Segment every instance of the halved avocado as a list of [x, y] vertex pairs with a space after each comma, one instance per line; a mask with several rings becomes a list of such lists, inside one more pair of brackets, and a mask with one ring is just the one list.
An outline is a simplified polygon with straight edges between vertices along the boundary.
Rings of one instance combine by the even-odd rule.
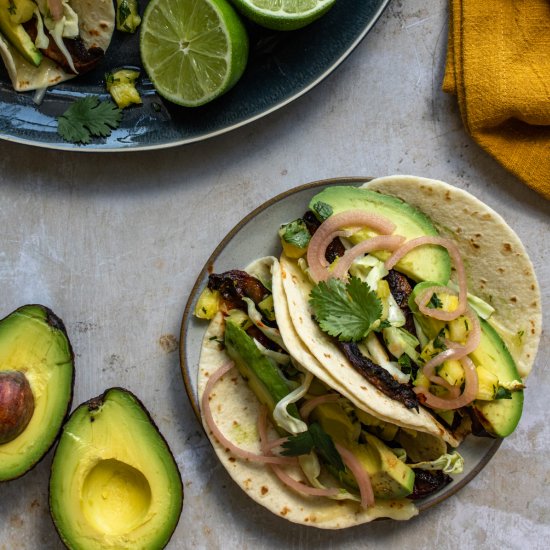
[[[332, 186], [325, 189], [313, 197], [308, 206], [323, 222], [330, 214], [335, 214], [348, 210], [359, 210], [380, 215], [389, 218], [396, 226], [394, 235], [402, 235], [408, 240], [426, 235], [431, 236], [437, 236], [438, 232], [429, 218], [421, 212], [397, 198], [367, 189], [350, 186]], [[451, 266], [449, 254], [444, 248], [432, 245], [426, 245], [412, 251], [408, 254], [396, 265], [396, 269], [416, 281], [432, 280], [442, 284], [447, 284], [451, 274]], [[373, 231], [361, 230], [353, 235], [350, 240], [355, 244], [374, 235]], [[388, 257], [387, 251], [373, 254], [384, 260]]]
[[135, 395], [122, 388], [110, 388], [102, 395], [83, 403], [74, 411], [65, 425], [53, 459], [50, 481], [50, 511], [57, 530], [64, 543], [71, 549], [161, 549], [167, 544], [179, 520], [183, 502], [183, 485], [177, 465], [167, 444], [143, 405]]
[[27, 305], [18, 309], [0, 321], [0, 372], [6, 373], [13, 372], [22, 373], [30, 386], [34, 403], [34, 410], [26, 427], [15, 438], [0, 444], [0, 482], [19, 477], [28, 471], [43, 457], [53, 444], [71, 405], [74, 376], [74, 355], [63, 322], [49, 309], [40, 305]]

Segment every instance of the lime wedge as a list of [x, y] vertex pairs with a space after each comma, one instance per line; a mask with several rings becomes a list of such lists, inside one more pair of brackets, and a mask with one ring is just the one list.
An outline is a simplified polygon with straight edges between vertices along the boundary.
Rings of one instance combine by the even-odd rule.
[[231, 0], [237, 9], [246, 17], [260, 25], [275, 30], [294, 30], [306, 26], [327, 12], [334, 4], [336, 0]]
[[248, 56], [248, 38], [242, 22], [230, 4], [225, 0], [151, 0], [144, 13], [140, 33], [140, 48], [143, 65], [158, 93], [170, 101], [183, 106], [193, 107], [205, 104], [229, 90], [240, 78], [245, 68]]

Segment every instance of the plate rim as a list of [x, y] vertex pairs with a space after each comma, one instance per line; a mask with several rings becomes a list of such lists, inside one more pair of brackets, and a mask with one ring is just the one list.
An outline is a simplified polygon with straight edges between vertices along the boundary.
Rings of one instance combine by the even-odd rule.
[[[181, 323], [179, 345], [180, 370], [182, 375], [186, 393], [195, 416], [201, 426], [202, 432], [206, 434], [200, 414], [199, 405], [196, 401], [190, 377], [189, 364], [186, 353], [186, 342], [195, 301], [204, 284], [205, 277], [215, 261], [228, 244], [249, 222], [271, 206], [300, 192], [330, 185], [339, 185], [363, 183], [372, 180], [373, 176], [341, 176], [343, 177], [328, 178], [299, 185], [286, 190], [265, 201], [241, 219], [223, 238], [208, 258], [201, 269], [189, 294], [183, 314]], [[419, 514], [439, 504], [454, 495], [475, 478], [485, 467], [495, 454], [503, 442], [503, 438], [492, 438], [493, 442], [488, 447], [482, 458], [468, 474], [460, 479], [454, 479], [452, 485], [448, 485], [447, 490], [423, 502], [418, 502], [417, 506]], [[388, 518], [380, 518], [384, 521]]]
[[99, 147], [95, 144], [55, 143], [46, 143], [38, 141], [0, 133], [0, 140], [25, 145], [42, 149], [56, 150], [65, 152], [88, 153], [124, 153], [160, 150], [202, 142], [225, 134], [259, 120], [286, 106], [309, 92], [336, 70], [351, 54], [358, 46], [378, 21], [392, 0], [381, 0], [381, 4], [365, 26], [346, 50], [340, 55], [336, 61], [307, 85], [283, 100], [260, 112], [246, 119], [213, 131], [197, 136], [149, 145], [145, 145], [113, 147]]

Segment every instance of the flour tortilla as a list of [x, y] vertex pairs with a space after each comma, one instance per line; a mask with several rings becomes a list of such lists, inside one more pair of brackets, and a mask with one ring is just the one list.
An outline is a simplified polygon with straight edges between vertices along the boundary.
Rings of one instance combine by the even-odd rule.
[[[26, 61], [11, 44], [0, 35], [0, 53], [15, 91], [21, 92], [39, 89], [51, 86], [73, 78], [78, 75], [67, 73], [51, 60], [45, 57], [38, 68]], [[105, 53], [109, 47], [115, 26], [115, 12], [113, 0], [71, 0], [70, 4], [79, 17], [80, 35], [87, 49], [94, 47], [100, 47]]]
[[364, 187], [400, 198], [428, 215], [441, 234], [452, 239], [458, 246], [466, 268], [469, 291], [491, 304], [496, 309], [489, 322], [500, 334], [517, 364], [519, 373], [524, 380], [532, 370], [540, 339], [542, 323], [541, 296], [534, 268], [522, 243], [517, 235], [501, 216], [488, 206], [467, 192], [441, 181], [411, 176], [389, 176], [365, 182]]
[[[325, 529], [341, 529], [369, 522], [380, 517], [405, 520], [417, 515], [418, 510], [410, 500], [378, 500], [375, 506], [367, 509], [361, 508], [357, 502], [346, 500], [337, 501], [321, 497], [304, 496], [290, 489], [279, 481], [268, 465], [254, 463], [233, 457], [214, 437], [205, 422], [204, 427], [221, 462], [235, 482], [255, 501], [280, 517], [299, 524]], [[260, 453], [259, 437], [256, 424], [260, 408], [258, 400], [239, 373], [234, 368], [216, 384], [210, 398], [210, 404], [215, 422], [224, 435], [240, 447], [252, 452]], [[224, 324], [222, 314], [218, 313], [211, 322], [204, 337], [199, 365], [198, 382], [199, 399], [203, 395], [205, 386], [210, 376], [227, 361], [228, 357], [218, 342], [223, 339]], [[284, 468], [294, 478], [303, 480], [303, 475], [296, 469]], [[273, 430], [269, 437], [274, 439], [281, 437]]]

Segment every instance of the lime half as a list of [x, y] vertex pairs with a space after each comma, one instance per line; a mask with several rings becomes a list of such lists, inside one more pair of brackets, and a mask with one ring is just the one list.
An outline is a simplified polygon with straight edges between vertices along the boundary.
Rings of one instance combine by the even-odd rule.
[[260, 25], [275, 30], [294, 30], [305, 26], [311, 23], [325, 13], [335, 4], [336, 0], [231, 0], [237, 9], [246, 17]]
[[248, 38], [242, 22], [230, 4], [225, 0], [151, 0], [144, 12], [140, 37], [140, 48], [143, 65], [158, 93], [170, 101], [183, 106], [193, 107], [205, 104], [229, 90], [240, 78], [245, 68], [248, 56]]

